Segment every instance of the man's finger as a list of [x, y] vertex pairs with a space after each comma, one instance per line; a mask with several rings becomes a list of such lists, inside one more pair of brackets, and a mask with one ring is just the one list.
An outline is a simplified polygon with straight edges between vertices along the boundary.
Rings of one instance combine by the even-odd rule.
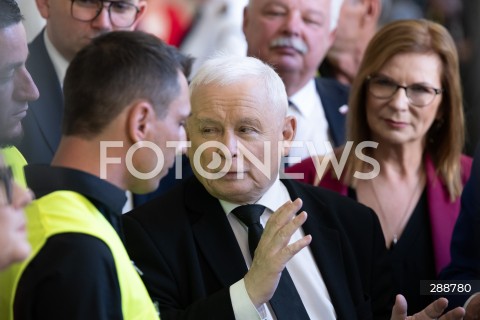
[[391, 320], [405, 320], [407, 316], [407, 302], [405, 298], [401, 295], [400, 294], [396, 296], [395, 303], [392, 310]]

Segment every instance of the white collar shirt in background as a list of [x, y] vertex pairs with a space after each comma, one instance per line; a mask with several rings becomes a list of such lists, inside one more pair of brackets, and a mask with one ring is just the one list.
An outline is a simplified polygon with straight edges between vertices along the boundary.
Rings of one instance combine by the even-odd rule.
[[69, 63], [60, 53], [54, 46], [50, 40], [48, 36], [46, 29], [43, 35], [46, 48], [48, 54], [51, 60], [60, 83], [60, 85], [63, 89], [63, 83], [65, 76]]
[[[324, 155], [328, 151], [325, 146], [325, 142], [330, 142], [328, 131], [329, 129], [322, 103], [317, 91], [314, 79], [312, 79], [300, 90], [289, 98], [294, 106], [289, 106], [288, 111], [288, 115], [292, 115], [296, 117], [297, 121], [297, 128], [295, 137], [295, 141], [300, 142], [300, 147], [291, 147], [289, 154], [290, 157], [300, 157], [293, 162], [299, 162], [299, 160], [311, 157], [317, 155]], [[306, 144], [308, 142], [313, 143], [314, 150], [308, 151]]]

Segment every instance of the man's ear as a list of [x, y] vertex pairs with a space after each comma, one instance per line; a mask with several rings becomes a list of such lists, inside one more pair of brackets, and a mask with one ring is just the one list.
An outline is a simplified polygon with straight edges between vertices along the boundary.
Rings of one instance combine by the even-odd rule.
[[363, 3], [365, 7], [365, 10], [361, 21], [362, 25], [371, 25], [373, 21], [376, 27], [378, 23], [382, 8], [381, 1], [383, 0], [363, 0]]
[[[190, 140], [190, 132], [189, 134], [190, 128], [188, 127], [192, 124], [189, 124], [190, 118], [190, 117], [186, 120], [185, 129], [186, 138], [187, 144]], [[190, 154], [189, 153], [192, 148], [191, 149], [191, 146], [187, 148], [185, 153], [184, 153], [187, 158], [190, 158]]]
[[248, 20], [248, 5], [244, 8], [243, 13], [243, 18], [242, 29], [244, 34], [246, 33], [246, 29], [249, 21]]
[[147, 140], [150, 135], [150, 131], [154, 129], [151, 122], [156, 120], [156, 113], [149, 101], [141, 100], [134, 103], [130, 108], [127, 119], [126, 123], [127, 127], [127, 135], [133, 145], [137, 142]]
[[336, 26], [335, 29], [329, 32], [327, 40], [327, 51], [331, 48], [335, 40], [337, 28]]
[[134, 23], [131, 27], [132, 30], [136, 29], [136, 27], [141, 20], [145, 14], [148, 6], [147, 1], [143, 0], [140, 0], [137, 6], [139, 10], [138, 15], [137, 13], [136, 19]]
[[293, 140], [294, 140], [296, 131], [297, 124], [296, 119], [294, 116], [286, 116], [284, 120], [284, 124], [282, 133], [283, 141], [282, 156], [284, 156], [288, 155], [290, 149], [290, 145]]
[[37, 7], [42, 18], [47, 19], [49, 18], [49, 0], [35, 0]]

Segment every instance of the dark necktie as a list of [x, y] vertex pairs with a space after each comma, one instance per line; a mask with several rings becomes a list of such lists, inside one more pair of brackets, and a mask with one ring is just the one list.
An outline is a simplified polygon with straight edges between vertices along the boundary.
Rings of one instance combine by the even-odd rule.
[[[310, 319], [304, 307], [300, 297], [290, 276], [286, 268], [285, 268], [282, 274], [277, 288], [269, 303], [272, 307], [278, 320], [303, 320]], [[231, 212], [248, 227], [248, 240], [250, 252], [253, 260], [254, 253], [263, 232], [263, 228], [260, 222], [260, 217], [266, 208], [261, 205], [244, 205], [236, 208]]]

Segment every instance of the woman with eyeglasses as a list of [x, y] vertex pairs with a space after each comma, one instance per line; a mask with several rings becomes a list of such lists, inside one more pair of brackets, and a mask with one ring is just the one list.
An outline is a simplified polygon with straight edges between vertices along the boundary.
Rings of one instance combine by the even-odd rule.
[[5, 166], [0, 153], [0, 270], [6, 267], [12, 263], [24, 260], [30, 252], [30, 246], [26, 236], [24, 207], [32, 201], [32, 196], [31, 192], [19, 186], [12, 178], [12, 172], [10, 168]]
[[[389, 254], [396, 293], [402, 293], [408, 302], [409, 315], [417, 312], [433, 301], [433, 295], [420, 295], [421, 280], [436, 280], [440, 270], [450, 262], [449, 246], [454, 225], [459, 212], [459, 198], [464, 184], [471, 171], [471, 159], [461, 154], [464, 144], [464, 122], [462, 96], [456, 47], [447, 30], [439, 24], [425, 20], [404, 20], [391, 23], [379, 30], [369, 44], [350, 92], [347, 133], [347, 145], [325, 158], [311, 158], [287, 169], [292, 173], [304, 173], [304, 182], [325, 187], [350, 197], [372, 208], [376, 213], [381, 224]], [[321, 165], [334, 158], [329, 163], [324, 171]]]

